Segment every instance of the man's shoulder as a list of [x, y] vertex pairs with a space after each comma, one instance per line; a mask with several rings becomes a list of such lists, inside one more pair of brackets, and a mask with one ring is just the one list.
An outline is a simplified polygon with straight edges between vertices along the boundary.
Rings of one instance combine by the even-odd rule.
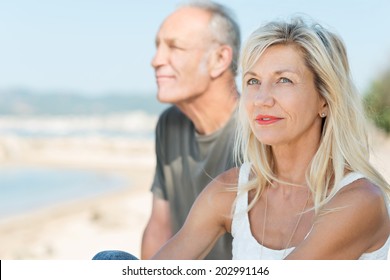
[[[185, 135], [189, 133], [193, 133], [193, 125], [187, 116], [183, 113], [175, 106], [171, 106], [164, 110], [161, 114], [158, 120], [156, 128], [156, 133], [159, 139], [169, 137], [176, 137], [179, 135]], [[169, 139], [170, 141], [174, 139]]]
[[171, 128], [176, 127], [181, 127], [190, 126], [188, 125], [192, 123], [191, 122], [187, 116], [182, 112], [176, 106], [172, 105], [163, 111], [159, 117], [158, 122], [158, 127], [162, 127], [167, 128], [167, 127]]
[[170, 106], [162, 112], [159, 118], [161, 120], [176, 118], [181, 117], [186, 117], [176, 106], [172, 105], [173, 106]]

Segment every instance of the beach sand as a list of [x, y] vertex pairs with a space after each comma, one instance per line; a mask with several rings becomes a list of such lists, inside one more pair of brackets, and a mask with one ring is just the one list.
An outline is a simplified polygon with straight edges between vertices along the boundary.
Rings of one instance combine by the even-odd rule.
[[0, 259], [24, 259], [31, 260], [38, 259], [77, 260], [90, 259], [99, 251], [107, 249], [116, 249], [125, 250], [139, 256], [142, 233], [150, 214], [152, 197], [149, 190], [154, 172], [155, 161], [154, 154], [154, 144], [153, 140], [132, 141], [104, 140], [96, 141], [88, 140], [78, 141], [66, 139], [59, 140], [54, 144], [52, 140], [36, 140], [24, 142], [22, 144], [23, 150], [7, 161], [3, 160], [3, 164], [17, 166], [21, 164], [26, 165], [52, 166], [92, 170], [100, 172], [115, 171], [128, 177], [129, 186], [122, 190], [79, 201], [74, 201], [60, 204], [33, 212], [0, 220]]
[[[76, 260], [91, 259], [94, 254], [102, 250], [111, 249], [125, 250], [139, 256], [142, 233], [150, 213], [152, 196], [149, 190], [153, 175], [155, 162], [154, 155], [154, 144], [152, 140], [142, 141], [115, 140], [106, 141], [93, 139], [75, 140], [49, 140], [34, 140], [35, 142], [28, 142], [19, 143], [19, 150], [7, 159], [3, 158], [3, 164], [17, 164], [45, 165], [98, 170], [112, 170], [119, 171], [126, 175], [131, 183], [127, 189], [85, 200], [66, 203], [24, 215], [0, 221], [0, 259], [39, 259]], [[390, 182], [390, 138], [381, 133], [374, 132], [372, 162], [386, 178]]]

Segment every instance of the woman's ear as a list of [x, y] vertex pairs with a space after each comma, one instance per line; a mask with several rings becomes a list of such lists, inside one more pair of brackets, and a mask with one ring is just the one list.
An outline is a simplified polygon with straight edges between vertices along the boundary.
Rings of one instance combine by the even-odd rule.
[[321, 107], [319, 111], [319, 114], [321, 118], [325, 118], [328, 114], [328, 106], [326, 100], [323, 98], [321, 98]]
[[210, 74], [212, 78], [216, 78], [221, 75], [230, 67], [232, 61], [233, 53], [233, 52], [231, 47], [227, 45], [221, 45], [213, 51], [210, 61]]

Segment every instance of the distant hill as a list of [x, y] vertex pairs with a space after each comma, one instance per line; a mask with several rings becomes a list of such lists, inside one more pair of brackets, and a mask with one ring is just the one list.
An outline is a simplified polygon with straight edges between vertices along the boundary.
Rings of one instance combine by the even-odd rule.
[[124, 113], [137, 110], [156, 115], [160, 113], [168, 105], [159, 103], [156, 99], [155, 95], [151, 94], [128, 94], [116, 93], [93, 97], [77, 93], [59, 92], [41, 93], [25, 90], [0, 90], [0, 115], [80, 115], [99, 114]]

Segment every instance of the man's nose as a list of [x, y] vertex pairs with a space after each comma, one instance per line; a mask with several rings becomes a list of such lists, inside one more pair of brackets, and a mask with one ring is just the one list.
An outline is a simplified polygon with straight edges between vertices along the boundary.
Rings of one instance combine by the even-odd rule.
[[162, 46], [164, 45], [159, 45], [156, 49], [155, 55], [154, 56], [151, 62], [152, 67], [156, 69], [157, 68], [167, 63], [168, 57], [168, 53], [166, 47]]

